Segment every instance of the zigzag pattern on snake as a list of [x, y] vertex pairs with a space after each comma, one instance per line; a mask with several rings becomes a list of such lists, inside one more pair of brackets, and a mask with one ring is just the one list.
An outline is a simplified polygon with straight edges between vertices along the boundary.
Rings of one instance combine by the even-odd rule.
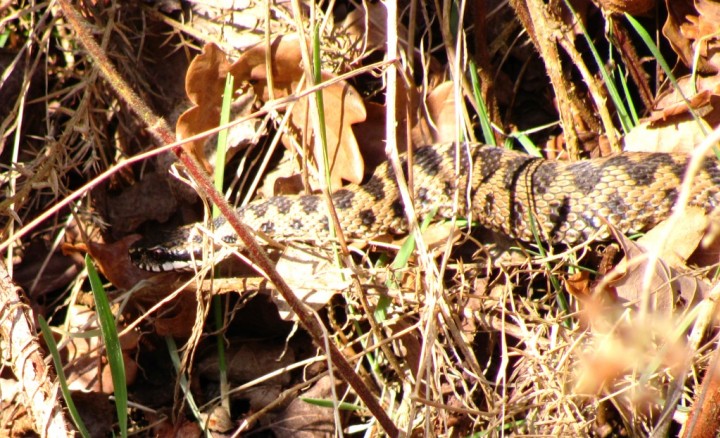
[[[437, 207], [436, 220], [466, 216], [490, 229], [525, 242], [533, 241], [532, 224], [536, 224], [542, 238], [549, 243], [574, 245], [594, 236], [600, 240], [610, 239], [607, 222], [624, 234], [645, 232], [670, 215], [689, 161], [688, 155], [660, 153], [624, 153], [609, 157], [571, 162], [551, 161], [492, 146], [440, 144], [417, 148], [412, 156], [414, 209], [421, 218]], [[341, 226], [348, 238], [370, 238], [387, 233], [402, 234], [407, 232], [407, 224], [394, 173], [390, 164], [382, 164], [363, 185], [350, 185], [336, 191], [332, 198]], [[279, 196], [254, 202], [237, 210], [241, 218], [250, 228], [262, 231], [277, 241], [323, 241], [330, 237], [327, 205], [320, 195]], [[201, 260], [202, 237], [194, 224], [176, 231], [159, 244], [151, 246], [141, 241], [131, 250], [131, 260], [145, 270], [162, 271], [189, 269]], [[720, 204], [720, 164], [714, 159], [706, 159], [701, 170], [693, 179], [690, 205], [703, 207], [710, 213]], [[215, 235], [225, 243], [235, 244], [238, 237], [222, 217], [214, 222]], [[407, 173], [406, 156], [402, 155], [401, 161]], [[459, 201], [453, 202], [457, 192]]]

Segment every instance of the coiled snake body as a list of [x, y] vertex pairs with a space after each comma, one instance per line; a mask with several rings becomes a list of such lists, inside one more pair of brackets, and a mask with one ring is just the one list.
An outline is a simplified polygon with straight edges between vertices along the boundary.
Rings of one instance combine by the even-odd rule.
[[[661, 153], [624, 153], [609, 157], [573, 162], [550, 161], [491, 146], [442, 144], [420, 147], [414, 151], [412, 159], [414, 207], [421, 218], [437, 207], [436, 218], [468, 217], [493, 230], [522, 241], [533, 241], [533, 225], [547, 243], [573, 245], [594, 237], [606, 241], [610, 236], [607, 223], [626, 234], [647, 231], [669, 215], [678, 196], [689, 158], [685, 155]], [[348, 238], [368, 238], [387, 233], [400, 234], [408, 232], [405, 214], [392, 167], [383, 163], [363, 185], [350, 185], [334, 192], [332, 198], [342, 229]], [[329, 239], [330, 228], [326, 201], [319, 195], [275, 196], [238, 209], [239, 215], [246, 225], [267, 234], [277, 241], [312, 241]], [[131, 250], [131, 258], [136, 265], [146, 270], [161, 271], [188, 269], [201, 260], [202, 237], [194, 224], [180, 229], [159, 245], [149, 246], [141, 242]], [[701, 206], [711, 213], [720, 203], [720, 166], [716, 159], [706, 159], [701, 171], [693, 178], [690, 205]], [[222, 217], [214, 222], [215, 236], [226, 243], [235, 244], [238, 237]], [[401, 156], [401, 163], [407, 171], [406, 156]]]

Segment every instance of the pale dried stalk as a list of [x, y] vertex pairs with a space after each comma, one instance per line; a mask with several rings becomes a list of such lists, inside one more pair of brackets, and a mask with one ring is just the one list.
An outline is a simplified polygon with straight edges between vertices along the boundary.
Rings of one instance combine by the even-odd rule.
[[11, 364], [12, 371], [20, 383], [22, 389], [20, 396], [23, 404], [27, 409], [34, 424], [36, 432], [45, 437], [65, 437], [72, 436], [72, 429], [64, 417], [57, 386], [52, 384], [52, 374], [46, 364], [39, 344], [35, 336], [38, 330], [34, 327], [31, 311], [26, 303], [21, 300], [18, 294], [19, 288], [13, 283], [6, 270], [4, 265], [0, 263], [0, 329], [1, 351], [3, 362]]

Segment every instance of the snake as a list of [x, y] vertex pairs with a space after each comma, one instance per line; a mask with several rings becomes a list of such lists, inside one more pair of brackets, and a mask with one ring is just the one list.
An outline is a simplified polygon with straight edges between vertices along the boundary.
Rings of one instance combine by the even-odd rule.
[[[434, 212], [434, 221], [456, 218], [466, 218], [488, 229], [521, 242], [535, 242], [538, 236], [550, 245], [575, 245], [591, 239], [602, 241], [610, 240], [612, 229], [627, 235], [646, 232], [671, 215], [689, 164], [689, 155], [677, 153], [625, 152], [605, 157], [570, 162], [544, 159], [504, 148], [477, 144], [435, 144], [415, 148], [410, 156], [402, 154], [399, 162], [406, 182], [412, 170], [411, 196], [415, 212], [420, 219]], [[406, 211], [393, 167], [387, 162], [382, 164], [361, 184], [350, 184], [334, 192], [330, 197], [344, 236], [350, 239], [369, 239], [385, 234], [400, 235], [408, 233]], [[322, 194], [282, 195], [254, 201], [236, 210], [239, 218], [250, 228], [261, 232], [278, 242], [302, 241], [321, 242], [332, 238], [329, 204]], [[131, 262], [140, 268], [151, 272], [192, 270], [202, 262], [204, 234], [199, 224], [192, 224], [151, 239], [142, 239], [130, 249]], [[720, 162], [708, 157], [691, 180], [688, 205], [702, 207], [710, 214], [720, 205]], [[216, 245], [238, 245], [238, 237], [226, 220], [220, 216], [211, 224]]]

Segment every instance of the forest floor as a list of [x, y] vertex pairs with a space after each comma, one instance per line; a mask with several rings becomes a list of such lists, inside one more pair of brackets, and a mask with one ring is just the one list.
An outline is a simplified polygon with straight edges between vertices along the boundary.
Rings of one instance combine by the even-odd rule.
[[[653, 2], [519, 1], [499, 3], [440, 0], [289, 2], [237, 1], [233, 10], [216, 2], [74, 2], [60, 0], [47, 3], [0, 1], [0, 243], [3, 257], [0, 291], [1, 378], [0, 436], [71, 436], [75, 428], [88, 436], [382, 436], [716, 436], [718, 340], [717, 313], [720, 255], [715, 198], [699, 208], [683, 205], [683, 192], [701, 182], [703, 164], [711, 169], [720, 133], [719, 36], [720, 7], [708, 0]], [[325, 207], [331, 191], [367, 182], [375, 167], [388, 166], [408, 179], [399, 192], [410, 199], [414, 175], [399, 170], [421, 145], [456, 144], [459, 152], [476, 143], [493, 144], [554, 161], [592, 160], [626, 151], [686, 155], [692, 164], [664, 194], [680, 200], [673, 211], [648, 204], [645, 209], [666, 219], [649, 232], [573, 245], [553, 245], [539, 235], [534, 243], [518, 242], [465, 217], [443, 220], [422, 214], [405, 234], [355, 237], [339, 226], [333, 239], [304, 238], [266, 244], [285, 214], [279, 200], [259, 214], [258, 199], [304, 199]], [[227, 244], [210, 244], [214, 216], [228, 216], [227, 205], [252, 205], [265, 223], [227, 258]], [[133, 259], [132, 249], [157, 244], [192, 223], [205, 240], [204, 261], [188, 272], [158, 250]], [[317, 205], [300, 221], [333, 224]]]

